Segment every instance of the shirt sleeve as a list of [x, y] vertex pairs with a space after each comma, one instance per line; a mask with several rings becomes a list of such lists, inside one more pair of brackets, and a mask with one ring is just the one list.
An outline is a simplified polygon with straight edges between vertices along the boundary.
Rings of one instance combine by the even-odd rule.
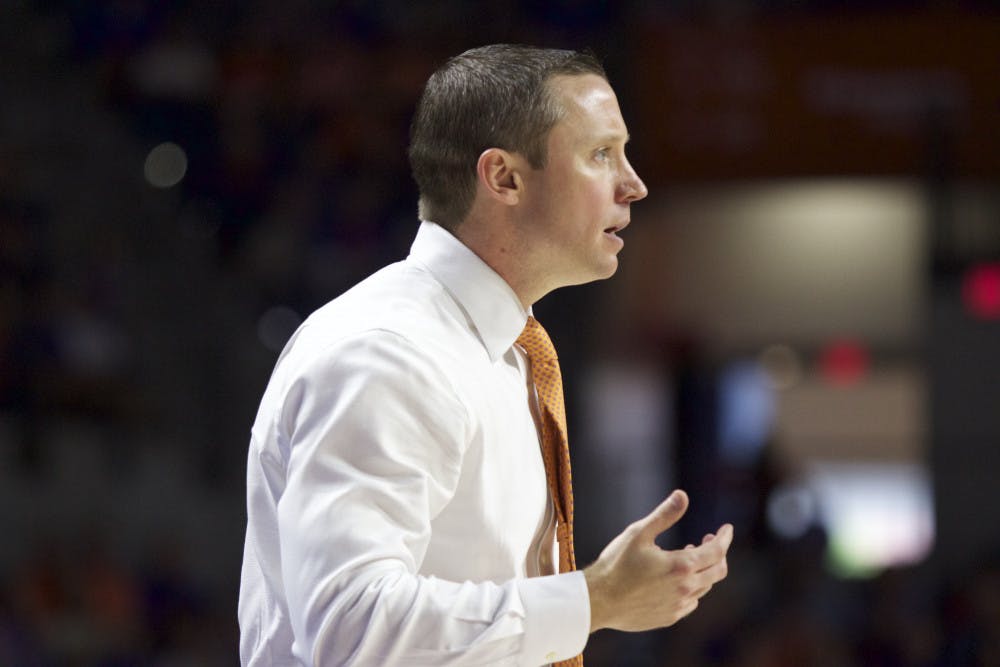
[[286, 487], [278, 505], [282, 574], [297, 654], [310, 665], [539, 665], [573, 656], [583, 649], [589, 629], [589, 601], [582, 573], [498, 582], [453, 582], [417, 574], [431, 535], [431, 520], [451, 498], [459, 478], [471, 419], [443, 373], [410, 343], [396, 334], [378, 331], [332, 346], [293, 373], [285, 391], [277, 423], [288, 443]]

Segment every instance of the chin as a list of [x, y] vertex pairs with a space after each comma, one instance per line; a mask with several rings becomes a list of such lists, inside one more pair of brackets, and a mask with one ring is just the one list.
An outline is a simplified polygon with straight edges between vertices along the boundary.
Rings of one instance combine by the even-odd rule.
[[590, 277], [586, 282], [611, 278], [618, 271], [619, 263], [616, 257], [612, 257], [610, 261], [604, 262], [593, 271]]
[[615, 253], [608, 258], [604, 265], [605, 272], [603, 277], [606, 278], [613, 276], [617, 271], [619, 267], [618, 253]]
[[618, 271], [619, 263], [616, 255], [610, 255], [612, 256], [600, 257], [588, 266], [582, 267], [580, 271], [571, 276], [566, 278], [561, 284], [565, 286], [575, 285], [579, 285], [610, 278]]

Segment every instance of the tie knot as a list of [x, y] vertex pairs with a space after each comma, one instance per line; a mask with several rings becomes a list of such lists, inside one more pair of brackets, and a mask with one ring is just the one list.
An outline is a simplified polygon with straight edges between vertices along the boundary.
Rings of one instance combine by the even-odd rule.
[[553, 361], [557, 360], [555, 348], [544, 328], [533, 316], [529, 316], [526, 325], [516, 342], [523, 347], [529, 358], [534, 362]]

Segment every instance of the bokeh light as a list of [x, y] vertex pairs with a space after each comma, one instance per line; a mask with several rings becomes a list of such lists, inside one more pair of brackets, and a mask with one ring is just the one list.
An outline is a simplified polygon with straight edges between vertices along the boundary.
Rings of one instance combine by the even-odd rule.
[[800, 381], [802, 374], [802, 364], [799, 354], [788, 345], [776, 344], [766, 348], [759, 354], [759, 364], [766, 374], [772, 387], [777, 390], [789, 389]]
[[962, 297], [965, 307], [970, 314], [979, 319], [988, 320], [995, 320], [1000, 319], [1000, 263], [992, 263], [973, 266], [964, 274], [962, 289]]
[[850, 340], [837, 340], [825, 347], [821, 354], [819, 362], [822, 376], [829, 383], [838, 386], [847, 386], [855, 384], [860, 381], [867, 375], [869, 368], [869, 355], [867, 349], [860, 343]]
[[290, 337], [302, 322], [301, 316], [294, 310], [286, 306], [279, 306], [268, 308], [260, 317], [257, 324], [257, 334], [260, 341], [266, 348], [274, 352], [280, 352]]
[[770, 529], [777, 535], [785, 539], [792, 540], [802, 537], [817, 521], [817, 509], [815, 499], [810, 490], [802, 485], [784, 485], [774, 490], [767, 502], [767, 518]]
[[146, 158], [144, 166], [144, 176], [148, 183], [157, 188], [165, 189], [173, 187], [182, 181], [187, 171], [188, 162], [186, 153], [180, 146], [172, 142], [166, 142], [158, 145], [150, 151]]

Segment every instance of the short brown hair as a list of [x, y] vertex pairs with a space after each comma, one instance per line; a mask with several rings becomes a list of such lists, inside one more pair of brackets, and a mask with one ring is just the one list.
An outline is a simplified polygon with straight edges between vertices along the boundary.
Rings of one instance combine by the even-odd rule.
[[411, 127], [409, 157], [412, 173], [420, 192], [419, 215], [453, 230], [467, 215], [475, 194], [477, 159], [484, 150], [494, 147], [519, 153], [535, 168], [545, 167], [547, 134], [564, 112], [552, 98], [547, 83], [553, 76], [592, 74], [608, 79], [603, 67], [591, 53], [503, 44], [475, 48], [450, 59], [429, 78], [415, 112]]

